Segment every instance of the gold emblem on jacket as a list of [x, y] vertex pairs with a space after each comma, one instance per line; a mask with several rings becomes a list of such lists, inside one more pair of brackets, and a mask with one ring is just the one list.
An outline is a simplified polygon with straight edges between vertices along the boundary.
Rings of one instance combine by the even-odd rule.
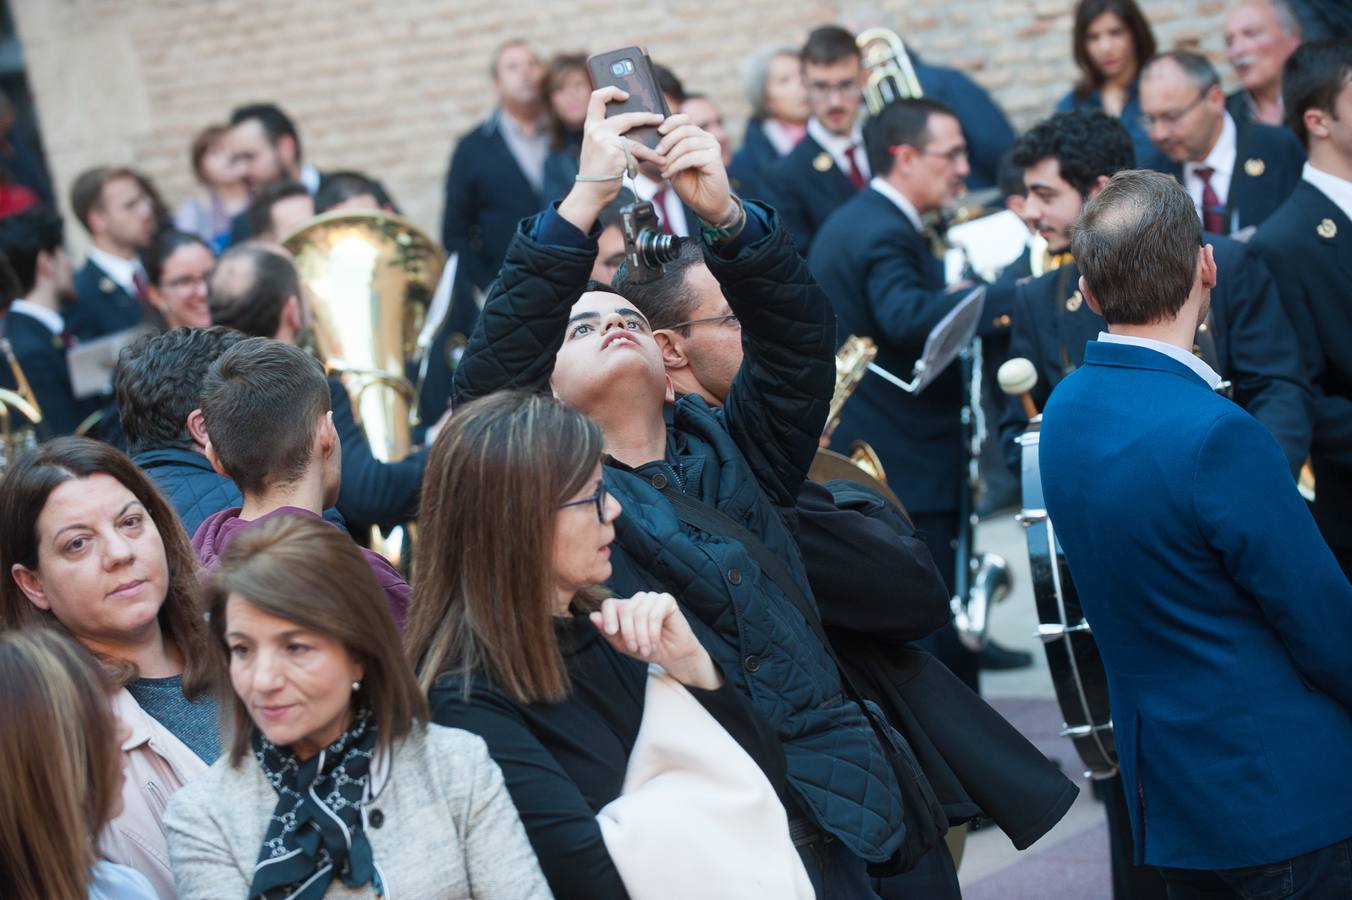
[[1326, 239], [1333, 239], [1337, 234], [1337, 226], [1331, 218], [1325, 218], [1316, 226], [1316, 232], [1319, 237]]
[[105, 276], [100, 279], [98, 283], [99, 290], [103, 293], [108, 294], [115, 292], [116, 288], [115, 283], [110, 278]]
[[1250, 158], [1244, 164], [1244, 170], [1247, 175], [1251, 177], [1258, 177], [1264, 174], [1265, 170], [1265, 163], [1262, 159], [1256, 158]]
[[824, 173], [830, 170], [834, 165], [834, 161], [828, 152], [820, 152], [813, 160], [812, 165], [816, 171]]
[[1065, 301], [1065, 307], [1067, 311], [1072, 313], [1078, 311], [1081, 307], [1083, 303], [1083, 296], [1081, 291], [1077, 290]]

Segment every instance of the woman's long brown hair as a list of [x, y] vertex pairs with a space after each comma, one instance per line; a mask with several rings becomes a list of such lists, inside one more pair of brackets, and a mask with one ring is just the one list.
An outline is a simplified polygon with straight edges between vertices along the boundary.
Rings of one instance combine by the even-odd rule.
[[465, 678], [465, 691], [476, 674], [483, 674], [518, 702], [559, 701], [570, 688], [554, 627], [553, 542], [558, 506], [585, 487], [603, 453], [601, 429], [590, 419], [547, 396], [505, 392], [484, 397], [456, 410], [430, 451], [421, 494], [420, 539], [415, 552], [416, 583], [405, 634], [405, 647], [424, 692], [445, 672], [460, 672]]
[[1074, 89], [1074, 95], [1081, 100], [1086, 99], [1104, 83], [1104, 77], [1094, 65], [1088, 53], [1087, 40], [1089, 25], [1103, 13], [1111, 13], [1121, 19], [1133, 39], [1133, 47], [1137, 75], [1156, 51], [1156, 40], [1146, 17], [1134, 0], [1081, 0], [1075, 11], [1072, 42], [1074, 60], [1082, 75]]
[[121, 792], [121, 753], [102, 673], [88, 653], [57, 629], [36, 627], [0, 634], [0, 706], [8, 722], [0, 731], [0, 817], [0, 884], [9, 900], [87, 900], [93, 867], [98, 859], [97, 836], [111, 816]]
[[[213, 657], [207, 653], [208, 641], [195, 555], [177, 515], [147, 476], [123, 454], [107, 444], [87, 438], [65, 437], [50, 441], [19, 459], [0, 482], [0, 629], [18, 628], [37, 624], [61, 627], [53, 613], [34, 607], [15, 580], [11, 570], [16, 563], [34, 570], [39, 569], [37, 521], [53, 490], [67, 481], [86, 478], [99, 473], [110, 475], [128, 489], [146, 509], [159, 534], [167, 560], [168, 588], [157, 618], [166, 641], [176, 648], [185, 663], [181, 689], [190, 700], [211, 687]], [[99, 657], [119, 687], [138, 677], [135, 667], [127, 660]]]

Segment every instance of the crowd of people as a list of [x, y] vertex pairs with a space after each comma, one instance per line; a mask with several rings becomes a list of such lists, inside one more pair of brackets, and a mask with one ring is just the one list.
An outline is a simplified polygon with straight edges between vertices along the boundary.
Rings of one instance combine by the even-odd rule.
[[[739, 147], [713, 99], [653, 64], [668, 112], [606, 113], [626, 93], [592, 86], [584, 52], [542, 59], [527, 41], [507, 40], [488, 62], [495, 112], [457, 141], [448, 166], [441, 228], [452, 304], [417, 383], [421, 448], [393, 462], [373, 448], [349, 380], [315, 353], [316, 299], [281, 239], [328, 211], [399, 212], [373, 174], [316, 169], [292, 120], [273, 103], [248, 103], [197, 135], [188, 155], [201, 192], [173, 209], [135, 167], [96, 166], [69, 185], [70, 207], [90, 241], [78, 271], [67, 256], [62, 218], [31, 188], [0, 213], [0, 385], [34, 408], [36, 446], [0, 446], [0, 768], [0, 893], [25, 900], [383, 897], [454, 898], [959, 898], [952, 827], [998, 826], [1023, 850], [1062, 819], [1079, 788], [979, 697], [981, 669], [1027, 662], [997, 645], [975, 653], [953, 622], [970, 550], [972, 415], [993, 417], [984, 475], [987, 509], [1017, 488], [1021, 438], [1040, 409], [1046, 500], [1107, 669], [1121, 774], [1096, 784], [1110, 824], [1115, 899], [1352, 895], [1352, 677], [1345, 650], [1352, 628], [1352, 36], [1313, 38], [1310, 10], [1281, 0], [1237, 0], [1226, 19], [1226, 54], [1240, 87], [1227, 97], [1214, 64], [1193, 49], [1161, 49], [1135, 0], [1079, 0], [1070, 44], [1080, 79], [1048, 115], [1020, 135], [978, 83], [905, 47], [920, 93], [864, 111], [869, 74], [856, 34], [876, 21], [813, 27], [800, 47], [765, 47], [745, 65], [751, 117]], [[851, 334], [873, 340], [881, 368], [909, 374], [931, 335], [981, 285], [976, 373], [955, 362], [915, 394], [866, 376], [831, 426], [831, 445], [870, 444], [887, 482], [810, 479], [837, 386], [836, 349]], [[953, 262], [952, 209], [976, 196], [1018, 227], [995, 272]], [[647, 203], [672, 247], [659, 266], [630, 252], [632, 208]], [[1013, 396], [990, 390], [999, 363], [1019, 357], [1037, 377]], [[414, 523], [412, 554], [388, 558], [367, 537]], [[76, 358], [104, 342], [117, 360], [103, 384]]]

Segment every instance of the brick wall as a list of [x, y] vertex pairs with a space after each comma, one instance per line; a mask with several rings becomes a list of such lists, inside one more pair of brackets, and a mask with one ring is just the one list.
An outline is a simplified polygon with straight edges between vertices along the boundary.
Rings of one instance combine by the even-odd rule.
[[[487, 66], [493, 48], [508, 36], [525, 36], [546, 52], [639, 44], [677, 71], [689, 88], [708, 92], [723, 108], [735, 133], [746, 115], [739, 68], [746, 54], [765, 43], [799, 44], [809, 28], [849, 13], [858, 5], [792, 0], [652, 0], [621, 5], [613, 0], [247, 0], [11, 0], [58, 190], [64, 194], [75, 174], [94, 164], [127, 163], [139, 166], [157, 182], [172, 206], [194, 190], [187, 149], [198, 128], [223, 119], [238, 102], [273, 99], [299, 124], [307, 158], [322, 168], [357, 168], [382, 178], [411, 219], [434, 233], [440, 216], [443, 171], [455, 138], [482, 118], [492, 106]], [[876, 4], [905, 26], [906, 39], [928, 59], [964, 68], [992, 92], [1019, 129], [1044, 116], [1074, 78], [1069, 49], [1072, 0], [913, 0]], [[1225, 0], [1142, 0], [1163, 48], [1192, 44], [1218, 57]]]

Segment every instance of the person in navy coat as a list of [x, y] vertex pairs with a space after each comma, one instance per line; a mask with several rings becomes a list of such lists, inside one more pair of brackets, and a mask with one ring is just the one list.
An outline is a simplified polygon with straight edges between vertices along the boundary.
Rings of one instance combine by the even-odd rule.
[[[838, 319], [838, 341], [855, 334], [873, 339], [878, 347], [877, 364], [908, 379], [931, 329], [955, 306], [966, 290], [946, 291], [942, 267], [922, 229], [921, 216], [940, 208], [961, 190], [969, 169], [962, 129], [953, 113], [935, 100], [897, 100], [868, 122], [865, 132], [871, 163], [880, 176], [826, 220], [808, 257], [810, 269], [833, 302]], [[866, 376], [846, 406], [832, 443], [847, 452], [853, 440], [864, 439], [879, 453], [889, 484], [902, 500], [952, 588], [959, 506], [966, 475], [966, 453], [962, 441], [963, 385], [958, 365], [953, 365], [917, 395], [908, 394], [874, 375]], [[977, 683], [975, 656], [963, 650], [951, 628], [941, 631], [935, 645], [937, 655], [971, 686]], [[993, 322], [1005, 311], [987, 308], [982, 321]]]
[[751, 115], [746, 125], [742, 146], [736, 152], [728, 168], [729, 176], [744, 185], [738, 191], [740, 196], [763, 200], [766, 170], [785, 156], [803, 139], [810, 112], [797, 49], [771, 46], [748, 59], [746, 70], [746, 96], [751, 108]]
[[1306, 43], [1288, 60], [1282, 84], [1296, 133], [1308, 148], [1310, 160], [1291, 196], [1256, 234], [1252, 244], [1272, 270], [1287, 311], [1295, 326], [1302, 361], [1313, 386], [1314, 421], [1311, 460], [1315, 476], [1314, 512], [1322, 532], [1348, 574], [1352, 577], [1352, 136], [1347, 129], [1347, 115], [1335, 116], [1335, 110], [1352, 109], [1352, 39]]
[[88, 340], [137, 326], [144, 318], [147, 280], [139, 255], [150, 243], [157, 226], [152, 200], [136, 172], [125, 168], [97, 167], [79, 174], [71, 188], [71, 207], [91, 238], [85, 262], [75, 276], [75, 302], [65, 309], [66, 329], [79, 340]]
[[1248, 120], [1238, 125], [1226, 108], [1218, 74], [1203, 56], [1187, 51], [1175, 51], [1155, 56], [1142, 73], [1140, 91], [1142, 116], [1152, 140], [1176, 167], [1174, 171], [1192, 197], [1206, 230], [1223, 235], [1256, 228], [1281, 205], [1299, 180], [1306, 153], [1289, 130]]
[[1167, 175], [1135, 170], [1120, 172], [1087, 204], [1072, 242], [1086, 302], [1104, 316], [1110, 330], [1086, 347], [1084, 364], [1054, 391], [1042, 416], [1040, 468], [1046, 502], [1107, 672], [1117, 752], [1128, 803], [1136, 861], [1159, 867], [1174, 899], [1231, 896], [1346, 897], [1352, 826], [1352, 681], [1352, 588], [1320, 535], [1269, 429], [1216, 391], [1220, 376], [1190, 352], [1194, 334], [1205, 316], [1217, 269], [1188, 193]]

